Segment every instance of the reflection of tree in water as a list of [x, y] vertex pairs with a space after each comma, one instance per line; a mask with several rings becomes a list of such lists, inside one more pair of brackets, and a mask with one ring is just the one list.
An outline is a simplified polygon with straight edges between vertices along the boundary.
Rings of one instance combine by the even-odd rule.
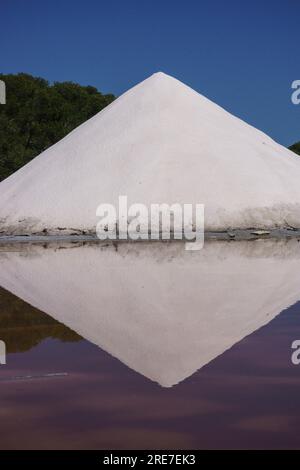
[[70, 342], [79, 341], [81, 337], [63, 324], [55, 320], [50, 316], [33, 307], [16, 296], [0, 287], [0, 339], [5, 341], [8, 353], [27, 351], [40, 343], [43, 340], [49, 337], [58, 339], [62, 341]]

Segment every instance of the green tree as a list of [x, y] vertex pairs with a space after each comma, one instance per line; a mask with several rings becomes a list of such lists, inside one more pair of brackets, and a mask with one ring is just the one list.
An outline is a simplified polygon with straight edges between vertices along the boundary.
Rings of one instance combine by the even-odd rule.
[[289, 149], [296, 153], [296, 154], [300, 155], [300, 141], [296, 143], [289, 147]]
[[23, 73], [15, 75], [8, 75], [0, 74], [0, 79], [6, 83], [6, 105], [0, 105], [0, 181], [7, 177], [40, 153], [61, 139], [76, 127], [100, 111], [116, 98], [111, 94], [104, 95], [92, 86], [82, 86], [72, 82], [66, 82], [50, 84], [46, 80]]

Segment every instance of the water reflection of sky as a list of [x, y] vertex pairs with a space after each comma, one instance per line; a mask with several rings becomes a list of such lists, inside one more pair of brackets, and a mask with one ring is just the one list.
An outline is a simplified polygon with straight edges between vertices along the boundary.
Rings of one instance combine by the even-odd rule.
[[[242, 321], [232, 326], [236, 338], [240, 332], [241, 337], [222, 353], [201, 366], [202, 358], [196, 356], [199, 366], [183, 380], [169, 388], [165, 388], [124, 364], [120, 355], [125, 349], [115, 350], [117, 358], [85, 339], [62, 323], [62, 318], [52, 318], [45, 303], [44, 312], [40, 312], [6, 290], [0, 291], [0, 335], [5, 335], [9, 353], [6, 366], [0, 366], [0, 418], [1, 448], [125, 448], [292, 448], [299, 447], [300, 408], [298, 398], [300, 386], [300, 367], [291, 364], [291, 344], [294, 339], [300, 339], [299, 303], [289, 306], [289, 302], [297, 297], [297, 249], [294, 245], [249, 249], [248, 245], [241, 250], [215, 255], [202, 255], [200, 260], [211, 280], [206, 285], [206, 290], [220, 274], [218, 285], [212, 291], [198, 303], [213, 315], [212, 304], [220, 313], [218, 295], [230, 322], [230, 304], [234, 310], [233, 288], [228, 298], [224, 294], [235, 278], [235, 286], [238, 278], [228, 269], [230, 257], [235, 268], [239, 265], [240, 291], [246, 281], [253, 281], [248, 292], [257, 291], [257, 299], [247, 298], [247, 289], [238, 299], [248, 303], [238, 303], [241, 317], [246, 319], [250, 330], [247, 337]], [[18, 252], [11, 253], [2, 260], [0, 273], [2, 284], [19, 289], [41, 301], [48, 299], [42, 283], [35, 282], [40, 268], [46, 269], [49, 259], [43, 264], [43, 255], [35, 252], [35, 256]], [[175, 282], [178, 269], [184, 270], [185, 260], [177, 257], [173, 271], [174, 253], [155, 258], [161, 273], [170, 275], [160, 279]], [[198, 313], [203, 322], [196, 323], [195, 298], [191, 298], [190, 309], [187, 313], [180, 307], [186, 321], [193, 321], [201, 341], [201, 325], [210, 319], [199, 308]], [[214, 322], [210, 337], [225, 341], [221, 331], [216, 331], [223, 318], [213, 317]], [[201, 270], [189, 266], [190, 281], [196, 283]], [[116, 266], [110, 255], [103, 264], [111, 272]], [[106, 317], [102, 317], [104, 330], [114, 338]], [[130, 259], [133, 267], [139, 267], [140, 252]], [[146, 311], [157, 306], [156, 299], [144, 306]], [[289, 307], [280, 314], [275, 311], [277, 305]], [[133, 271], [129, 269], [127, 283], [133, 283]], [[92, 263], [88, 256], [81, 257], [81, 263]], [[258, 286], [266, 276], [265, 292]], [[148, 270], [147, 282], [156, 282], [156, 277], [151, 277]], [[254, 304], [256, 308], [252, 318], [248, 314]], [[136, 335], [142, 354], [146, 351]], [[133, 298], [130, 305], [135, 305], [141, 298]], [[172, 356], [163, 364], [172, 366]], [[179, 349], [181, 355], [194, 350]], [[238, 311], [233, 311], [233, 318], [239, 320]], [[144, 324], [149, 327], [148, 317], [143, 317]], [[87, 321], [91, 310], [85, 309]], [[77, 317], [75, 327], [82, 326]], [[183, 339], [186, 334], [191, 330], [183, 329]], [[59, 376], [48, 376], [57, 373], [68, 374]], [[215, 269], [207, 271], [208, 263]], [[184, 294], [181, 289], [176, 301]], [[264, 315], [264, 311], [270, 318], [270, 322]]]

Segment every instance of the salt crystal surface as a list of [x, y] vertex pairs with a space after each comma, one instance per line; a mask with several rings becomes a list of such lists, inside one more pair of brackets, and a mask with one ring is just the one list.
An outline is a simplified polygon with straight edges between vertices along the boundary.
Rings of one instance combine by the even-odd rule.
[[151, 203], [205, 203], [205, 230], [221, 230], [231, 228], [257, 228], [264, 229], [288, 225], [300, 227], [300, 158], [293, 153], [275, 142], [265, 134], [232, 115], [179, 81], [163, 73], [156, 73], [124, 94], [108, 107], [77, 128], [64, 138], [0, 184], [0, 231], [6, 233], [23, 233], [30, 234], [45, 229], [54, 233], [62, 229], [94, 230], [97, 223], [96, 208], [101, 203], [110, 203], [117, 206], [119, 195], [128, 195], [128, 203], [144, 203], [149, 207]]

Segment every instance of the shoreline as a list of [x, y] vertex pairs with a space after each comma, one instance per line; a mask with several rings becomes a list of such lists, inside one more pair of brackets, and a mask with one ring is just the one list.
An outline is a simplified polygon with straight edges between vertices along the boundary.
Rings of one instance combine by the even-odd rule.
[[[73, 242], [90, 242], [102, 244], [103, 243], [117, 243], [154, 242], [183, 242], [194, 241], [183, 238], [181, 239], [174, 239], [174, 234], [171, 234], [171, 239], [162, 239], [161, 236], [157, 239], [138, 239], [140, 240], [122, 239], [119, 238], [102, 240], [98, 238], [96, 234], [88, 234], [44, 235], [13, 235], [9, 234], [0, 236], [0, 244], [23, 243], [30, 243]], [[259, 229], [235, 229], [220, 231], [208, 231], [204, 232], [204, 240], [243, 241], [248, 241], [260, 239], [281, 239], [300, 238], [300, 229], [288, 228], [280, 228], [267, 230], [258, 228]]]

